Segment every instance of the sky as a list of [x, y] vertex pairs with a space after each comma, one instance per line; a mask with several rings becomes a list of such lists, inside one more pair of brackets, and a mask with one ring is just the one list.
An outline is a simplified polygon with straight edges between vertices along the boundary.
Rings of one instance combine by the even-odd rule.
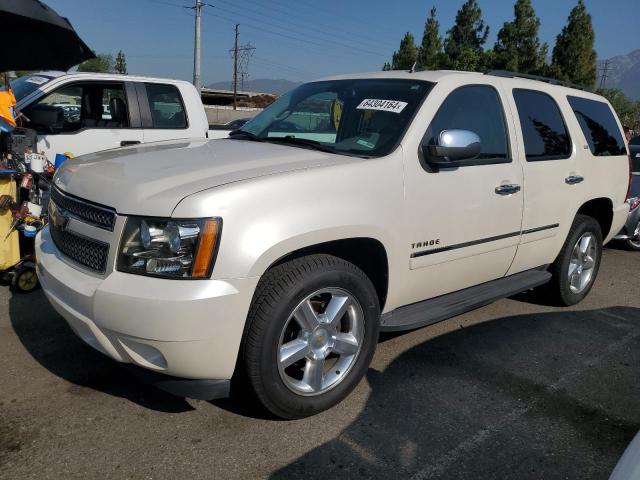
[[[420, 42], [425, 21], [432, 6], [436, 6], [442, 37], [453, 23], [455, 15], [463, 0], [201, 0], [209, 3], [203, 8], [202, 25], [202, 84], [232, 79], [233, 66], [229, 50], [234, 44], [234, 24], [240, 24], [240, 45], [251, 43], [255, 50], [248, 66], [249, 78], [267, 78], [305, 81], [331, 74], [379, 70], [397, 48], [404, 33], [410, 31]], [[126, 53], [129, 73], [191, 80], [193, 72], [194, 16], [192, 7], [196, 0], [44, 0], [48, 5], [69, 19], [85, 42], [96, 52], [116, 54], [120, 49]], [[595, 49], [600, 59], [626, 54], [640, 47], [638, 24], [640, 17], [640, 0], [585, 0], [587, 7], [592, 16], [596, 35]], [[532, 0], [541, 22], [540, 37], [552, 46], [577, 0]], [[485, 21], [491, 29], [488, 45], [492, 47], [501, 24], [513, 18], [513, 0], [478, 0]]]

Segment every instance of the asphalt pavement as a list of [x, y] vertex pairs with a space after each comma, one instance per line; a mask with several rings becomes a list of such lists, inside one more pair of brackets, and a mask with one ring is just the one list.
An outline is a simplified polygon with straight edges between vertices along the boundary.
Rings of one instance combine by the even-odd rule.
[[383, 337], [365, 380], [339, 406], [307, 420], [276, 421], [242, 398], [211, 402], [187, 400], [157, 391], [79, 340], [48, 304], [41, 291], [27, 295], [11, 294], [7, 288], [0, 287], [0, 479], [121, 479], [205, 478], [210, 479], [307, 478], [509, 479], [606, 479], [640, 426], [640, 254], [617, 249], [606, 249], [599, 277], [591, 294], [582, 304], [568, 309], [545, 306], [529, 295], [507, 299], [434, 326], [401, 335]]

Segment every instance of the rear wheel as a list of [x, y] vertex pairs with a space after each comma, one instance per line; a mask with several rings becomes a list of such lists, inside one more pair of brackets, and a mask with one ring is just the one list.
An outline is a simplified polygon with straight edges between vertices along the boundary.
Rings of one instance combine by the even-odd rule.
[[602, 234], [600, 224], [591, 217], [583, 215], [577, 215], [573, 223], [559, 256], [549, 269], [553, 276], [552, 281], [544, 287], [544, 291], [549, 299], [556, 303], [568, 306], [576, 304], [583, 300], [589, 293], [596, 279], [602, 256]]
[[268, 271], [258, 286], [248, 318], [248, 327], [244, 342], [243, 355], [245, 368], [250, 385], [261, 403], [275, 415], [285, 418], [299, 418], [315, 414], [331, 407], [346, 397], [361, 379], [369, 365], [377, 342], [380, 311], [376, 291], [368, 277], [356, 266], [336, 257], [325, 255], [310, 255], [281, 264]]

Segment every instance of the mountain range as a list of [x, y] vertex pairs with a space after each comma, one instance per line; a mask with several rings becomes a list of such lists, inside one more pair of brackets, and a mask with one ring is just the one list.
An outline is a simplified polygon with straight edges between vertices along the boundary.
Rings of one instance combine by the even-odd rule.
[[[291, 90], [301, 84], [301, 82], [295, 82], [283, 79], [253, 79], [244, 82], [244, 86], [242, 88], [239, 84], [238, 89], [244, 91], [264, 93], [269, 93], [277, 95], [281, 95]], [[218, 82], [207, 85], [208, 88], [226, 90], [234, 89], [231, 81], [224, 81], [222, 82]]]
[[618, 56], [605, 60], [598, 61], [598, 76], [596, 86], [600, 88], [605, 64], [607, 72], [604, 87], [609, 88], [617, 88], [623, 91], [631, 100], [640, 100], [640, 48], [628, 54]]
[[[607, 64], [607, 73], [604, 88], [617, 88], [623, 91], [631, 100], [640, 100], [640, 48], [626, 55], [619, 55], [606, 60], [598, 60], [598, 76], [595, 87], [600, 87], [604, 68]], [[252, 92], [269, 93], [281, 95], [291, 90], [302, 83], [283, 79], [269, 79], [263, 78], [245, 81], [244, 87], [238, 89]], [[208, 88], [229, 90], [233, 89], [231, 81], [211, 83]]]

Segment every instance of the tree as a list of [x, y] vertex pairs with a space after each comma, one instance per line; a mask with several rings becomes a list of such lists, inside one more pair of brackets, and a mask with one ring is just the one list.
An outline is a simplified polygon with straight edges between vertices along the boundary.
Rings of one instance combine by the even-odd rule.
[[640, 102], [630, 100], [620, 89], [600, 89], [596, 92], [608, 99], [616, 112], [622, 124], [627, 126], [634, 130], [640, 129]]
[[127, 66], [125, 53], [121, 50], [117, 54], [115, 62], [115, 71], [120, 74], [127, 74]]
[[587, 11], [583, 0], [579, 0], [577, 5], [572, 10], [569, 15], [567, 24], [558, 36], [553, 50], [551, 70], [553, 75], [562, 80], [567, 80], [584, 87], [593, 88], [596, 80], [596, 53], [594, 49], [595, 34], [593, 29], [591, 16]]
[[444, 48], [446, 59], [446, 66], [453, 69], [475, 71], [482, 70], [485, 66], [485, 54], [483, 47], [487, 40], [489, 33], [489, 28], [482, 19], [482, 12], [476, 0], [467, 0], [457, 13], [455, 23], [447, 33]]
[[418, 59], [418, 48], [416, 47], [414, 37], [411, 33], [407, 32], [401, 41], [398, 51], [393, 54], [391, 66], [390, 66], [392, 70], [406, 70], [411, 69]]
[[514, 20], [510, 22], [505, 22], [498, 34], [496, 43], [493, 49], [492, 64], [494, 68], [529, 74], [540, 74], [544, 72], [547, 62], [548, 47], [546, 43], [541, 45], [538, 35], [540, 21], [536, 14], [530, 0], [516, 0], [514, 7]]
[[98, 54], [96, 58], [88, 60], [82, 63], [78, 67], [78, 71], [83, 72], [99, 72], [97, 73], [112, 72], [114, 69], [114, 60], [112, 55], [108, 54]]
[[421, 44], [418, 55], [418, 63], [423, 69], [430, 70], [437, 70], [440, 66], [442, 62], [443, 47], [441, 38], [439, 32], [439, 23], [436, 19], [436, 8], [434, 5], [430, 11], [430, 15], [425, 24], [424, 31]]

